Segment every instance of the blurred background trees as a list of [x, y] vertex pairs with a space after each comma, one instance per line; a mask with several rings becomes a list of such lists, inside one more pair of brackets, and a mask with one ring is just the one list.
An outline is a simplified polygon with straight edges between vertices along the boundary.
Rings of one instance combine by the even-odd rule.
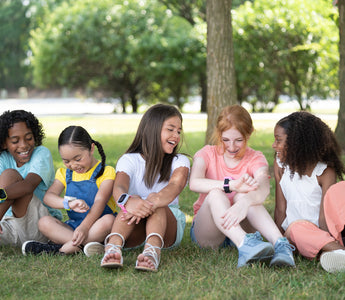
[[[0, 5], [0, 90], [12, 90], [21, 87], [45, 89], [80, 89], [90, 94], [102, 90], [108, 97], [120, 99], [123, 109], [135, 112], [142, 103], [166, 102], [175, 104], [181, 108], [193, 95], [202, 98], [200, 110], [207, 111], [206, 55], [207, 37], [206, 0], [129, 0], [123, 1], [69, 0], [1, 0]], [[338, 9], [333, 7], [331, 0], [254, 0], [250, 1], [232, 0], [231, 5], [233, 40], [233, 49], [237, 98], [238, 103], [248, 102], [254, 111], [272, 111], [283, 97], [297, 100], [301, 109], [308, 109], [312, 100], [316, 98], [339, 97], [339, 49]], [[222, 5], [230, 0], [221, 0]]]

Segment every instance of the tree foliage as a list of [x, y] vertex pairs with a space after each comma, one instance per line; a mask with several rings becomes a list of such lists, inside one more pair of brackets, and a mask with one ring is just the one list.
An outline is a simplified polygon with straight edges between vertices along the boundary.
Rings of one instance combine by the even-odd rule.
[[301, 109], [309, 109], [309, 99], [315, 96], [323, 97], [332, 96], [331, 92], [335, 90], [337, 85], [337, 68], [338, 64], [337, 43], [338, 39], [336, 26], [329, 16], [334, 13], [331, 6], [323, 0], [308, 1], [300, 0], [257, 0], [253, 3], [247, 2], [233, 11], [235, 62], [237, 78], [237, 84], [240, 102], [247, 101], [252, 104], [254, 110], [272, 110], [278, 102], [280, 95], [285, 94], [297, 100]]
[[124, 107], [127, 100], [131, 101], [133, 112], [137, 110], [138, 100], [148, 94], [154, 84], [158, 84], [168, 91], [168, 95], [175, 99], [175, 103], [181, 106], [184, 98], [189, 94], [189, 88], [195, 83], [194, 74], [197, 68], [202, 65], [197, 58], [204, 59], [200, 53], [202, 46], [201, 42], [194, 37], [192, 26], [182, 19], [173, 15], [163, 5], [159, 5], [154, 1], [116, 1], [78, 0], [70, 4], [64, 3], [45, 18], [45, 26], [39, 28], [32, 33], [31, 47], [33, 51], [34, 80], [36, 84], [42, 87], [56, 86], [102, 88], [113, 92], [113, 96], [121, 98]]

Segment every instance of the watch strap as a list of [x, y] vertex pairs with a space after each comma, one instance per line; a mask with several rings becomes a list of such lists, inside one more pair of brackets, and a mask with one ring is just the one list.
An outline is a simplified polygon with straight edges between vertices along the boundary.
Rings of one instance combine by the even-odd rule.
[[223, 188], [225, 193], [231, 193], [232, 191], [230, 189], [230, 181], [233, 180], [231, 177], [225, 177], [224, 179], [224, 183]]

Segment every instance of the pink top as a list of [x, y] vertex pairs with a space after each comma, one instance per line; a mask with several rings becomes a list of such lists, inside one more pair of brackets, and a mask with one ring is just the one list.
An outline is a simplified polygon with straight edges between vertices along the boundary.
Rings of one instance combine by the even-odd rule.
[[[231, 177], [237, 179], [243, 174], [248, 173], [251, 177], [260, 167], [268, 166], [268, 162], [262, 152], [254, 150], [248, 147], [247, 148], [243, 157], [238, 165], [234, 168], [229, 168], [225, 163], [222, 151], [218, 152], [217, 150], [217, 146], [206, 145], [193, 156], [195, 157], [201, 157], [205, 161], [206, 167], [205, 178], [217, 180], [224, 180], [225, 177]], [[193, 205], [194, 211], [194, 215], [196, 215], [202, 204], [207, 194], [201, 192], [198, 199]], [[231, 202], [237, 192], [233, 192], [227, 195]]]

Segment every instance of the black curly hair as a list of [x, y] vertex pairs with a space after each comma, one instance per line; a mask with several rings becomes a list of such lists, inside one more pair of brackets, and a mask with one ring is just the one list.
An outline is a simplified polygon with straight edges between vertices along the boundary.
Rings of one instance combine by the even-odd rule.
[[5, 111], [0, 117], [0, 154], [6, 149], [3, 148], [8, 137], [8, 131], [15, 123], [24, 122], [29, 129], [33, 132], [35, 142], [35, 146], [40, 146], [45, 136], [42, 125], [36, 117], [30, 112], [23, 110], [14, 110], [12, 111]]
[[308, 167], [316, 165], [319, 161], [334, 169], [339, 179], [343, 179], [343, 175], [345, 172], [344, 165], [341, 158], [341, 149], [332, 130], [321, 119], [310, 113], [306, 112], [294, 112], [277, 122], [276, 126], [282, 127], [287, 135], [285, 146], [284, 164], [288, 165], [293, 175], [296, 171], [301, 175], [305, 174]]

